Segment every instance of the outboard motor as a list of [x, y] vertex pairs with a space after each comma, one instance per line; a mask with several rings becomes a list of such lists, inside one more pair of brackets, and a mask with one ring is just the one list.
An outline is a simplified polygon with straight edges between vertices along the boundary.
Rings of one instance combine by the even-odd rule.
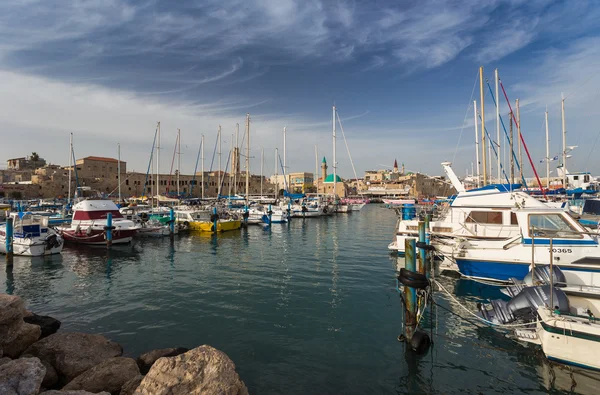
[[507, 302], [503, 300], [494, 300], [490, 302], [492, 309], [488, 310], [481, 304], [477, 304], [482, 318], [496, 324], [505, 324], [510, 323], [520, 318], [527, 320], [534, 317], [539, 306], [548, 306], [558, 309], [561, 313], [568, 314], [570, 310], [569, 301], [566, 295], [560, 288], [553, 287], [553, 302], [550, 301], [550, 285], [544, 285], [542, 286], [526, 287], [517, 295]]
[[530, 286], [547, 285], [553, 284], [556, 287], [566, 287], [566, 277], [560, 268], [556, 266], [552, 266], [552, 274], [550, 270], [550, 265], [536, 265], [533, 271], [529, 272], [522, 281], [514, 278], [509, 279], [515, 284], [501, 290], [501, 292], [508, 296], [513, 297], [517, 296], [523, 289]]

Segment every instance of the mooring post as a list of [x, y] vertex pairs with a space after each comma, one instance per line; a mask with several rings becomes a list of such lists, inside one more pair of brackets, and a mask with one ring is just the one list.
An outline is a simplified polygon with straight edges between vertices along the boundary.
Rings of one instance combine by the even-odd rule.
[[[419, 248], [419, 252], [418, 263], [417, 271], [422, 274], [426, 274], [426, 252], [425, 248]], [[419, 243], [426, 243], [425, 232], [426, 234], [425, 225], [426, 227], [425, 221], [418, 221], [418, 225]]]
[[169, 224], [170, 240], [174, 242], [175, 221], [174, 209], [172, 207], [170, 210], [170, 219]]
[[269, 225], [273, 224], [272, 223], [272, 206], [273, 205], [269, 204], [268, 211], [268, 215]]
[[112, 217], [112, 213], [108, 213], [107, 215], [107, 219], [106, 234], [107, 248], [110, 248], [112, 245], [113, 235], [112, 230], [113, 226]]
[[[431, 240], [430, 224], [431, 218], [431, 214], [426, 214], [425, 217], [425, 244], [430, 245]], [[425, 253], [426, 260], [425, 261], [425, 274], [429, 277], [432, 269], [432, 265], [433, 257], [431, 252], [427, 251]]]
[[5, 237], [6, 257], [6, 265], [12, 265], [13, 261], [13, 218], [9, 216], [6, 220], [6, 233]]
[[249, 215], [248, 211], [248, 207], [246, 204], [245, 209], [245, 215], [243, 217], [245, 226], [247, 227], [248, 223], [248, 219]]
[[287, 215], [287, 219], [288, 223], [290, 222], [291, 218], [291, 200], [288, 200]]
[[[218, 230], [217, 228], [218, 224], [217, 209], [215, 206], [213, 209], [213, 232], [216, 234]], [[247, 207], [246, 208], [247, 210]]]
[[[417, 325], [416, 320], [416, 312], [417, 304], [416, 291], [413, 287], [404, 286], [405, 313], [404, 328], [405, 332], [404, 335], [407, 342], [411, 341]], [[414, 238], [405, 238], [405, 268], [410, 271], [416, 272], [416, 242]]]

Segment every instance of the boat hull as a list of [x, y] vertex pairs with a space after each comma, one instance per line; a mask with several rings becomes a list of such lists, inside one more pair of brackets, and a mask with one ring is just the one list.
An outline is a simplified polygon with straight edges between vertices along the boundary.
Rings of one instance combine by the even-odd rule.
[[[227, 221], [220, 221], [220, 219], [217, 223], [217, 232], [233, 231], [234, 230], [240, 229], [241, 225], [241, 221], [237, 220]], [[213, 232], [213, 226], [214, 226], [212, 222], [198, 221], [193, 221], [195, 222], [190, 222], [188, 226], [190, 230], [194, 231], [205, 232]]]
[[[64, 229], [60, 229], [59, 232], [66, 242], [79, 244], [98, 245], [106, 245], [107, 243], [103, 229], [94, 229], [88, 228], [89, 230]], [[136, 235], [138, 229], [129, 229], [125, 230], [114, 230], [112, 244], [122, 244], [131, 242], [132, 238]]]

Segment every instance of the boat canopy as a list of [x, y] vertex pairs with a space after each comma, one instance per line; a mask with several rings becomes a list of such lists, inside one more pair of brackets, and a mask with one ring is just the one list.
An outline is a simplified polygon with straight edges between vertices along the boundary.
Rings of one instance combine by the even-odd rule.
[[286, 191], [284, 191], [284, 197], [287, 197], [294, 200], [297, 199], [301, 199], [305, 197], [307, 195], [303, 194], [291, 194]]

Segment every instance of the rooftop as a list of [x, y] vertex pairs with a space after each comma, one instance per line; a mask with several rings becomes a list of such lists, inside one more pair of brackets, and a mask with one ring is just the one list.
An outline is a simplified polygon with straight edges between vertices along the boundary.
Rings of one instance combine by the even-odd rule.
[[[329, 174], [325, 179], [324, 182], [327, 183], [333, 183], [334, 181], [334, 179], [333, 174]], [[338, 176], [336, 174], [336, 182], [342, 182], [342, 179]]]
[[[117, 163], [118, 161], [117, 159], [105, 157], [91, 156], [86, 157], [81, 159], [88, 160], [101, 161], [108, 162], [112, 162]], [[123, 162], [122, 160], [121, 162]]]

